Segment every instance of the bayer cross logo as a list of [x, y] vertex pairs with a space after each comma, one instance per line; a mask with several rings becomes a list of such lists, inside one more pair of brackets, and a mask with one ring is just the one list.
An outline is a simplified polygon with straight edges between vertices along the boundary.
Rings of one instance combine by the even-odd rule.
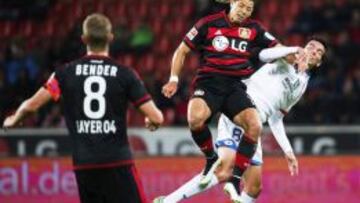
[[228, 39], [224, 36], [217, 36], [213, 39], [212, 44], [215, 49], [216, 50], [220, 52], [224, 51], [225, 50], [229, 47], [230, 44]]

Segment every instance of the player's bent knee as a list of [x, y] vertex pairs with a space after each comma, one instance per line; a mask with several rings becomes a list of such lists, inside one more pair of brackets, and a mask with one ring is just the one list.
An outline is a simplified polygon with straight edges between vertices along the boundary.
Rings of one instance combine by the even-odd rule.
[[205, 119], [199, 116], [190, 116], [188, 119], [188, 123], [191, 130], [198, 130], [202, 128], [205, 123]]
[[206, 121], [208, 116], [205, 112], [199, 112], [197, 113], [191, 113], [188, 117], [188, 123], [191, 130], [198, 130], [198, 129], [202, 128]]
[[259, 137], [262, 131], [263, 127], [261, 123], [259, 122], [252, 122], [249, 127], [248, 131], [247, 135], [248, 134], [252, 137], [256, 138]]

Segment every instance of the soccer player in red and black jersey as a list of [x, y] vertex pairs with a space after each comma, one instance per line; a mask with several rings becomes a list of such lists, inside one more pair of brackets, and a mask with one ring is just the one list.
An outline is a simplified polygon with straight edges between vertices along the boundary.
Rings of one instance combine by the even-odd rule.
[[22, 103], [16, 113], [5, 120], [3, 127], [10, 128], [15, 126], [28, 115], [34, 112], [53, 99], [62, 103], [67, 126], [72, 140], [73, 150], [73, 163], [81, 201], [82, 203], [97, 202], [117, 203], [121, 202], [132, 203], [144, 203], [146, 200], [140, 180], [135, 168], [127, 137], [126, 116], [128, 101], [132, 102], [146, 117], [146, 126], [151, 130], [155, 130], [163, 121], [163, 116], [161, 112], [155, 105], [135, 71], [119, 64], [108, 55], [109, 44], [113, 38], [110, 20], [102, 14], [92, 14], [87, 17], [83, 24], [83, 34], [82, 39], [87, 47], [87, 55], [81, 58], [56, 69], [56, 70], [47, 82], [34, 96]]
[[[196, 77], [193, 82], [194, 91], [188, 106], [188, 121], [192, 136], [195, 142], [206, 156], [207, 160], [200, 185], [207, 187], [209, 183], [214, 183], [218, 181], [223, 182], [230, 178], [234, 163], [244, 172], [249, 164], [249, 160], [254, 154], [258, 138], [260, 135], [262, 127], [258, 114], [250, 98], [246, 93], [246, 86], [240, 81], [252, 75], [257, 70], [252, 62], [251, 58], [257, 55], [261, 49], [272, 47], [278, 44], [277, 40], [256, 21], [249, 19], [253, 11], [254, 3], [252, 0], [230, 0], [230, 12], [223, 11], [200, 19], [195, 25], [187, 34], [184, 39], [175, 52], [173, 57], [169, 82], [163, 86], [163, 94], [170, 99], [177, 91], [179, 76], [186, 56], [192, 50], [199, 52], [201, 64]], [[213, 148], [213, 144], [211, 134], [207, 124], [211, 117], [218, 112], [222, 112], [235, 123], [243, 127], [245, 131], [245, 139], [242, 139], [237, 152], [236, 160], [228, 159], [218, 160]], [[214, 179], [209, 175], [217, 168]]]

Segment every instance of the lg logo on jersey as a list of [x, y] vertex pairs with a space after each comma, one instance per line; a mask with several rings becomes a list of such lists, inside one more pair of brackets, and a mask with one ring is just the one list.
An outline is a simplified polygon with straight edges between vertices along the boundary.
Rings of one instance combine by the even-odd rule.
[[217, 51], [221, 52], [225, 50], [230, 47], [230, 49], [240, 52], [246, 52], [248, 44], [248, 42], [234, 39], [229, 40], [227, 37], [223, 36], [217, 36], [213, 39], [212, 44], [213, 46]]

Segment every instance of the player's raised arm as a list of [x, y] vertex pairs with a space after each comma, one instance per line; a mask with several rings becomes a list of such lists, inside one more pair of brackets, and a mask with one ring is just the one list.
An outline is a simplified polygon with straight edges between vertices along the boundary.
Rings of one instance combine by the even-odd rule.
[[169, 81], [163, 86], [162, 93], [163, 93], [165, 97], [169, 98], [173, 96], [176, 93], [179, 79], [179, 76], [184, 65], [184, 62], [187, 55], [191, 50], [183, 41], [176, 50], [173, 56], [171, 66], [171, 72]]
[[259, 59], [264, 62], [266, 63], [282, 58], [286, 57], [286, 56], [294, 54], [298, 54], [303, 49], [300, 47], [294, 46], [290, 47], [280, 46], [276, 46], [276, 47], [264, 49], [259, 53]]
[[280, 113], [272, 115], [268, 120], [268, 123], [271, 130], [277, 142], [280, 146], [285, 155], [285, 157], [288, 163], [288, 166], [291, 176], [298, 175], [298, 163], [293, 151], [293, 149], [286, 135], [286, 133], [283, 122], [283, 115], [278, 115], [282, 113], [278, 112]]
[[32, 97], [24, 101], [16, 111], [15, 114], [12, 115], [6, 118], [3, 124], [3, 128], [7, 129], [8, 128], [12, 128], [16, 126], [29, 115], [38, 111], [39, 107], [40, 108], [49, 102], [52, 98], [52, 96], [45, 88], [41, 87]]

